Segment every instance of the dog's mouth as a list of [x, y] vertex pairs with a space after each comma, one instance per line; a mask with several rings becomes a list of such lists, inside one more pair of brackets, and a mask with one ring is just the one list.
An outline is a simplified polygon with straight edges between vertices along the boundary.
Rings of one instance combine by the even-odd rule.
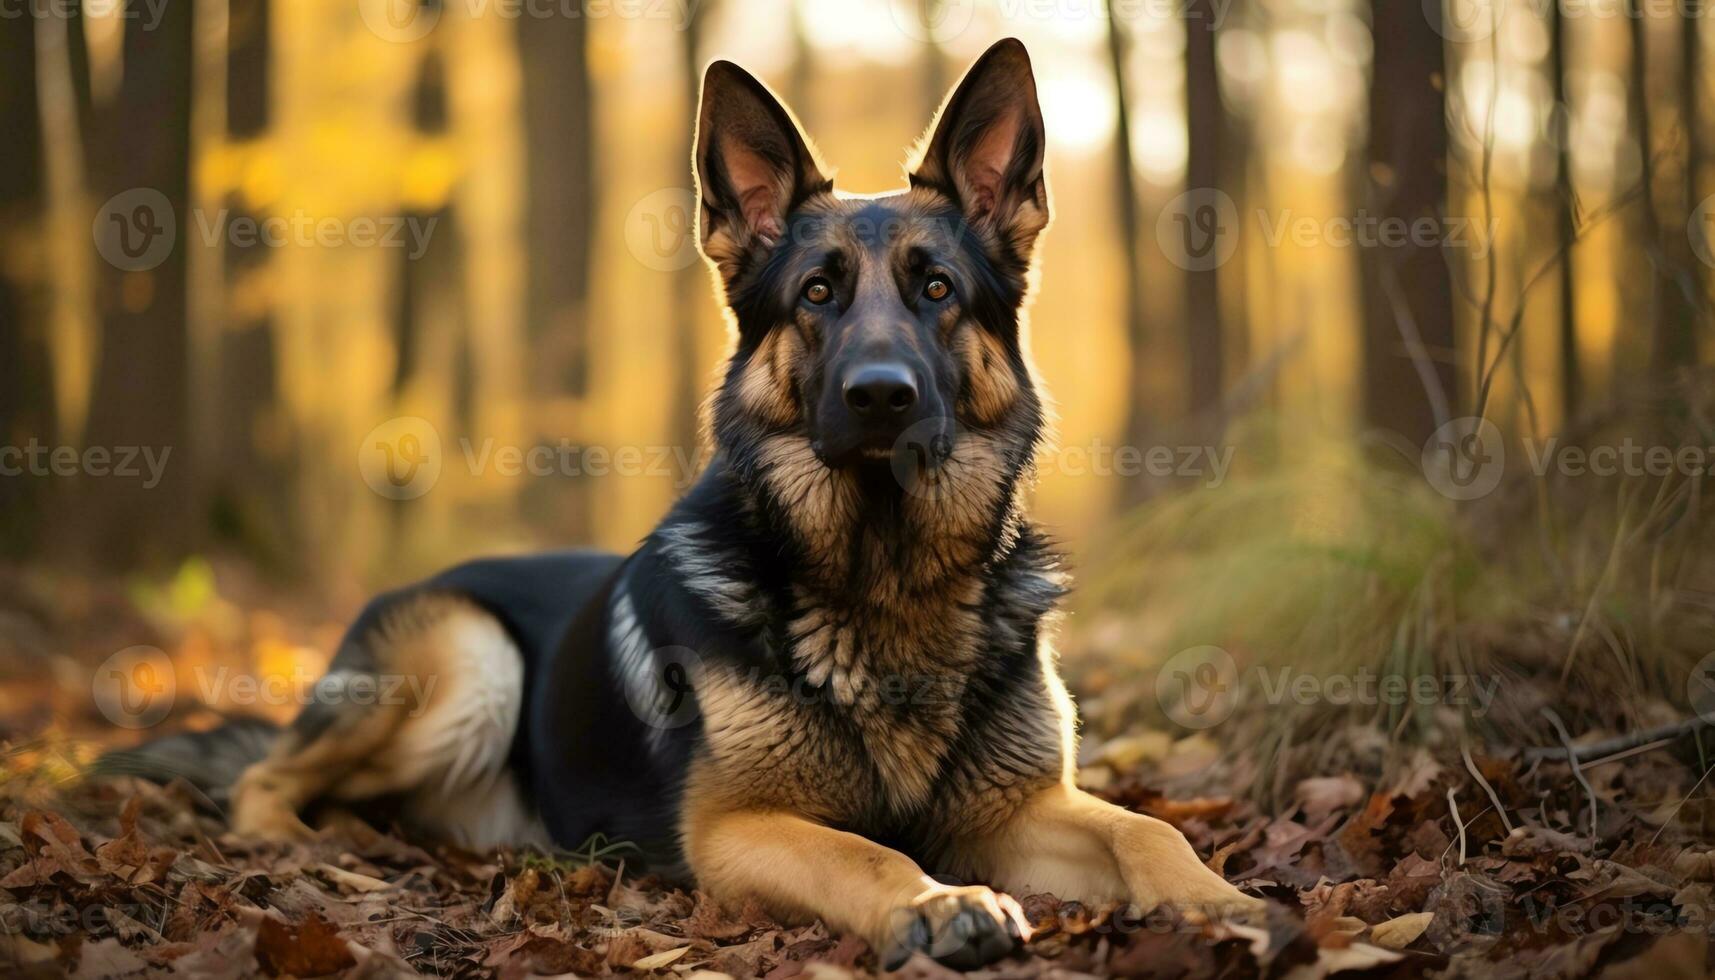
[[952, 456], [953, 435], [935, 426], [933, 430], [918, 426], [904, 433], [889, 437], [875, 436], [837, 447], [822, 439], [812, 439], [811, 447], [819, 461], [832, 470], [859, 470], [882, 469], [917, 471], [937, 469]]

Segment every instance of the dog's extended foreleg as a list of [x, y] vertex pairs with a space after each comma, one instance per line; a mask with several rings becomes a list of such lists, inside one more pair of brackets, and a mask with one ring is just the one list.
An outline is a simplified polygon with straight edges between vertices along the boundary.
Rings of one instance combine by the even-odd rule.
[[786, 812], [738, 812], [694, 813], [686, 823], [687, 854], [700, 887], [728, 905], [752, 898], [772, 914], [788, 921], [819, 917], [835, 928], [864, 936], [888, 966], [896, 965], [914, 952], [924, 952], [949, 965], [970, 969], [1002, 956], [1028, 931], [1017, 903], [982, 886], [956, 887], [937, 883], [905, 855], [864, 838]]
[[1146, 912], [1162, 905], [1209, 917], [1254, 912], [1263, 902], [1245, 895], [1203, 864], [1183, 834], [1167, 823], [1112, 805], [1066, 783], [1057, 783], [1032, 796], [998, 832], [958, 843], [953, 859], [961, 871], [1017, 894], [1049, 892], [1063, 899], [1087, 902], [1126, 901]]

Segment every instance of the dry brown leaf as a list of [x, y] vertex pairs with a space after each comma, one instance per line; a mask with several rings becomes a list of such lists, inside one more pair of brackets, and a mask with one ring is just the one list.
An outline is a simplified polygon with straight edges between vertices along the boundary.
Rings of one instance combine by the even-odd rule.
[[1365, 799], [1364, 785], [1348, 773], [1336, 776], [1308, 778], [1300, 781], [1295, 790], [1295, 799], [1304, 812], [1307, 823], [1314, 824], [1334, 813], [1355, 807]]
[[1376, 925], [1371, 932], [1371, 942], [1375, 945], [1387, 950], [1402, 950], [1418, 939], [1433, 921], [1434, 915], [1428, 911], [1406, 914]]
[[312, 913], [299, 925], [288, 924], [271, 916], [265, 916], [258, 927], [255, 954], [262, 971], [272, 976], [316, 977], [331, 974], [355, 965], [356, 960], [336, 927], [320, 914]]
[[645, 956], [631, 963], [629, 968], [640, 971], [649, 971], [666, 967], [680, 959], [691, 950], [689, 946], [681, 946]]
[[368, 875], [348, 870], [326, 863], [318, 863], [313, 869], [341, 888], [354, 893], [371, 893], [390, 889], [395, 887], [388, 882]]

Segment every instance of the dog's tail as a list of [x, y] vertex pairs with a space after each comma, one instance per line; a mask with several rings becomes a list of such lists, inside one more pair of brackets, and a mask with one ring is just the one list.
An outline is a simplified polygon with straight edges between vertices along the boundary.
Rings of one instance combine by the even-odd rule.
[[223, 808], [227, 802], [229, 790], [246, 768], [266, 756], [281, 732], [279, 726], [259, 718], [236, 718], [210, 731], [177, 733], [153, 740], [135, 748], [109, 752], [98, 759], [91, 772], [96, 775], [130, 775], [165, 784], [180, 777], [208, 796], [210, 801]]

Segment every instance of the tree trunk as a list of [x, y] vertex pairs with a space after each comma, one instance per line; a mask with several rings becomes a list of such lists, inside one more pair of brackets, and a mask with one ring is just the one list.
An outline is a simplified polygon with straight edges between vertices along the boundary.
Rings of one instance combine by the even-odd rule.
[[1666, 374], [1694, 360], [1694, 310], [1686, 289], [1689, 275], [1687, 264], [1689, 242], [1684, 234], [1665, 235], [1658, 197], [1658, 170], [1648, 82], [1647, 19], [1639, 8], [1640, 0], [1631, 0], [1627, 17], [1630, 41], [1630, 107], [1640, 152], [1642, 193], [1641, 212], [1645, 251], [1650, 266], [1651, 330], [1649, 369], [1654, 374]]
[[[1362, 249], [1364, 317], [1362, 328], [1365, 418], [1369, 425], [1398, 434], [1411, 445], [1422, 445], [1438, 425], [1437, 406], [1459, 404], [1454, 361], [1456, 348], [1451, 277], [1438, 243], [1418, 243], [1414, 239], [1397, 247], [1369, 243]], [[1437, 5], [1403, 11], [1396, 5], [1374, 0], [1371, 7], [1374, 48], [1369, 104], [1370, 132], [1367, 159], [1368, 214], [1373, 220], [1404, 228], [1425, 217], [1437, 222], [1447, 194], [1444, 50]]]
[[[1220, 92], [1216, 53], [1216, 35], [1213, 3], [1188, 3], [1184, 20], [1186, 33], [1185, 78], [1187, 125], [1186, 185], [1188, 190], [1218, 189], [1221, 175], [1221, 137], [1226, 124]], [[1220, 313], [1218, 264], [1188, 270], [1186, 281], [1186, 349], [1189, 362], [1189, 410], [1197, 415], [1218, 413], [1224, 390], [1224, 338]]]
[[1547, 6], [1551, 35], [1550, 70], [1554, 104], [1559, 110], [1559, 130], [1556, 135], [1555, 209], [1558, 247], [1560, 251], [1559, 322], [1561, 357], [1561, 404], [1563, 422], [1570, 422], [1576, 415], [1582, 399], [1582, 386], [1577, 330], [1576, 268], [1574, 264], [1577, 233], [1576, 216], [1578, 201], [1571, 170], [1571, 118], [1566, 83], [1567, 59], [1567, 25], [1557, 2]]
[[[698, 260], [672, 274], [672, 285], [675, 346], [672, 384], [675, 396], [671, 417], [671, 443], [688, 454], [694, 454], [698, 446], [700, 405], [703, 371], [698, 350], [698, 312], [708, 280], [703, 262]], [[685, 112], [684, 136], [679, 145], [678, 160], [688, 187], [691, 183], [694, 130], [696, 124], [702, 72], [701, 53], [702, 30], [714, 2], [708, 1], [689, 7], [685, 26], [680, 32], [680, 67], [684, 78], [683, 101]], [[686, 216], [686, 234], [695, 220], [694, 211]], [[793, 105], [794, 111], [803, 111], [803, 105]]]
[[[582, 397], [588, 386], [589, 336], [587, 310], [589, 288], [591, 227], [595, 207], [594, 138], [586, 17], [555, 17], [519, 20], [518, 35], [525, 82], [523, 98], [527, 147], [527, 239], [529, 243], [527, 302], [528, 336], [542, 373], [536, 379], [539, 395]], [[541, 351], [552, 351], [552, 357], [541, 358]]]
[[[1127, 390], [1123, 445], [1139, 448], [1149, 443], [1150, 421], [1146, 366], [1148, 341], [1141, 277], [1142, 270], [1134, 164], [1131, 151], [1130, 116], [1125, 67], [1130, 43], [1112, 3], [1108, 5], [1107, 45], [1110, 71], [1116, 95], [1116, 112], [1114, 141], [1115, 207], [1125, 266], [1122, 278], [1123, 313], [1130, 364], [1130, 381]], [[1137, 504], [1148, 495], [1148, 487], [1142, 477], [1121, 481], [1121, 505]]]
[[[581, 405], [589, 389], [591, 347], [589, 309], [592, 228], [597, 203], [594, 120], [588, 54], [588, 19], [583, 17], [555, 17], [519, 20], [518, 32], [524, 87], [527, 188], [526, 235], [528, 244], [527, 339], [535, 363], [533, 386], [537, 405], [568, 398]], [[559, 524], [557, 531], [574, 540], [586, 540], [591, 532], [591, 487], [573, 480], [557, 492], [551, 506]]]
[[[197, 228], [188, 207], [192, 8], [183, 3], [162, 5], [159, 24], [144, 30], [136, 20], [126, 23], [123, 45], [123, 74], [115, 98], [93, 108], [90, 162], [95, 201], [109, 203], [96, 217], [114, 231], [96, 273], [101, 339], [85, 444], [117, 455], [138, 446], [169, 453], [159, 482], [149, 487], [141, 477], [83, 475], [81, 537], [86, 556], [129, 567], [175, 561], [187, 550], [192, 519], [186, 489], [189, 460], [186, 256]], [[141, 267], [123, 268], [115, 260], [112, 242], [139, 246]], [[150, 249], [169, 220], [177, 238], [156, 263]], [[163, 199], [172, 213], [163, 215], [149, 202]]]
[[[0, 227], [30, 229], [28, 239], [44, 242], [42, 209], [38, 197], [41, 178], [42, 131], [38, 115], [36, 41], [33, 17], [0, 18], [0, 132], [6, 135], [0, 150]], [[54, 438], [54, 404], [45, 332], [44, 283], [40, 278], [24, 279], [0, 275], [0, 445], [26, 446], [32, 438], [47, 441]], [[0, 475], [0, 551], [14, 555], [30, 554], [39, 539], [38, 507], [44, 490], [40, 479]], [[0, 262], [0, 271], [16, 267], [16, 263]]]

